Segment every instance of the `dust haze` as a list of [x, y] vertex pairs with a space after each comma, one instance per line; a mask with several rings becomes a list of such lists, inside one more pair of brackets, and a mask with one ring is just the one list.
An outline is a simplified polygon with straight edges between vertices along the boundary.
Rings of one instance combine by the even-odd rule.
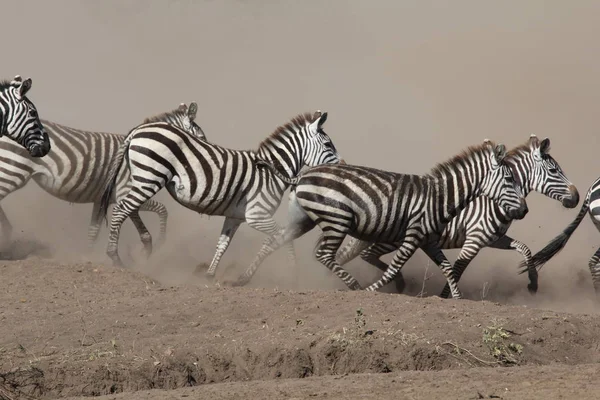
[[[124, 133], [147, 117], [175, 108], [180, 102], [198, 102], [198, 121], [210, 141], [232, 148], [255, 148], [262, 138], [297, 114], [318, 109], [330, 112], [325, 128], [347, 162], [401, 172], [422, 173], [467, 146], [489, 138], [512, 147], [525, 142], [531, 133], [552, 139], [551, 152], [583, 196], [598, 174], [595, 141], [598, 132], [597, 109], [600, 99], [599, 2], [525, 1], [329, 1], [325, 2], [259, 1], [58, 1], [4, 1], [2, 33], [5, 39], [2, 77], [32, 76], [34, 83], [30, 96], [43, 118], [77, 128]], [[515, 274], [520, 254], [484, 248], [461, 279], [461, 287], [470, 297], [578, 311], [593, 309], [593, 295], [587, 261], [600, 243], [600, 235], [586, 217], [564, 250], [541, 270], [539, 294], [533, 299], [526, 291], [527, 276]], [[20, 238], [34, 238], [52, 247], [55, 259], [86, 261], [85, 245], [91, 205], [74, 205], [52, 198], [33, 184], [1, 201]], [[134, 267], [166, 283], [206, 283], [193, 274], [196, 264], [211, 260], [223, 218], [200, 216], [176, 204], [164, 190], [156, 198], [166, 204], [170, 214], [167, 244], [147, 262], [138, 262]], [[344, 289], [342, 282], [314, 260], [311, 251], [318, 233], [314, 231], [295, 242], [299, 265], [294, 269], [286, 263], [285, 251], [280, 251], [264, 263], [251, 285], [297, 289]], [[569, 210], [535, 192], [528, 197], [530, 211], [526, 219], [514, 223], [508, 233], [536, 251], [574, 219], [579, 209]], [[242, 225], [220, 265], [218, 275], [234, 274], [246, 267], [259, 249], [264, 236]], [[411, 283], [410, 294], [421, 292], [423, 277], [430, 276], [424, 287], [427, 295], [438, 294], [444, 283], [442, 275], [419, 250], [402, 270]], [[130, 221], [126, 223], [120, 245], [121, 253], [131, 260], [141, 246]], [[348, 267], [364, 284], [379, 275], [374, 269], [355, 259]], [[109, 264], [104, 254], [107, 231], [104, 227], [92, 258]], [[157, 216], [143, 212], [142, 216], [157, 238]], [[287, 196], [276, 216], [284, 223]], [[449, 249], [446, 253], [453, 261], [458, 251]]]

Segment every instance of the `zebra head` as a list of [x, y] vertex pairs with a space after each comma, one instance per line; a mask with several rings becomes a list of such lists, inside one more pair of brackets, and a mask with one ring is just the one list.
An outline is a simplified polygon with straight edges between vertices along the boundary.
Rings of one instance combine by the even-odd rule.
[[312, 122], [308, 123], [306, 142], [303, 154], [303, 163], [308, 166], [313, 166], [325, 164], [346, 164], [339, 154], [332, 140], [323, 129], [323, 126], [326, 121], [328, 116], [327, 112], [322, 112], [319, 110], [314, 113]]
[[483, 180], [481, 187], [481, 193], [486, 196], [497, 202], [499, 206], [503, 208], [512, 219], [523, 219], [528, 212], [528, 207], [520, 186], [515, 180], [511, 170], [505, 159], [507, 153], [504, 144], [499, 144], [494, 146], [487, 138], [483, 143], [488, 149], [487, 155], [491, 166], [488, 170]]
[[143, 123], [165, 122], [181, 129], [193, 136], [203, 141], [206, 141], [206, 136], [201, 128], [195, 121], [198, 107], [196, 102], [192, 102], [188, 107], [185, 103], [181, 103], [177, 109], [144, 119]]
[[546, 196], [561, 202], [564, 207], [568, 208], [572, 208], [576, 207], [579, 201], [579, 194], [577, 189], [574, 184], [570, 182], [555, 159], [549, 154], [550, 146], [550, 141], [547, 137], [541, 141], [534, 135], [531, 135], [527, 147], [523, 146], [524, 151], [520, 152], [518, 147], [515, 152], [509, 153], [507, 160], [515, 176], [519, 176], [525, 191], [534, 190]]
[[39, 118], [36, 107], [26, 96], [32, 85], [31, 77], [23, 80], [18, 74], [10, 83], [6, 82], [0, 84], [0, 137], [5, 135], [25, 148], [32, 157], [42, 157], [48, 154], [51, 147], [49, 138]]

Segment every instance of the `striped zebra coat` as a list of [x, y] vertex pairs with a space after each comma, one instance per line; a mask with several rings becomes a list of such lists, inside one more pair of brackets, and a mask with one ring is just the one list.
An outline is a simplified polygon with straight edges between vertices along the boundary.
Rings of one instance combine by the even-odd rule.
[[[32, 179], [46, 192], [59, 199], [73, 203], [93, 203], [92, 216], [88, 231], [88, 241], [90, 248], [96, 242], [101, 222], [97, 217], [103, 188], [107, 180], [110, 164], [126, 136], [110, 133], [85, 131], [43, 120], [44, 127], [50, 134], [52, 149], [48, 156], [41, 158], [33, 158], [23, 149], [10, 140], [0, 139], [0, 201], [13, 192], [23, 187]], [[179, 126], [204, 139], [204, 134], [201, 129], [194, 121], [198, 105], [191, 103], [189, 109], [184, 103], [172, 111], [149, 118], [144, 122], [159, 121], [166, 121]], [[163, 242], [166, 234], [167, 214], [166, 208], [161, 203], [151, 200], [141, 206], [140, 210], [157, 212], [160, 219], [160, 238]], [[4, 241], [11, 237], [12, 226], [5, 212], [0, 205], [0, 220]], [[145, 246], [150, 239], [149, 234], [138, 214], [131, 216]], [[117, 179], [117, 186], [119, 191], [127, 190], [127, 184], [129, 180], [128, 170], [123, 170]]]
[[[487, 246], [499, 249], [515, 250], [522, 254], [526, 263], [529, 276], [528, 290], [532, 293], [537, 292], [538, 280], [537, 270], [531, 262], [531, 252], [525, 244], [506, 235], [513, 220], [509, 214], [494, 201], [484, 195], [470, 203], [448, 224], [436, 242], [441, 249], [461, 248], [461, 252], [455, 262], [453, 269], [457, 282], [469, 264], [483, 247]], [[573, 208], [579, 203], [579, 195], [577, 189], [568, 179], [555, 159], [549, 154], [550, 142], [548, 138], [541, 141], [532, 134], [528, 142], [508, 152], [505, 161], [510, 167], [513, 174], [525, 197], [533, 190], [562, 203], [565, 208]], [[398, 249], [394, 244], [362, 242], [352, 238], [337, 254], [337, 260], [340, 265], [344, 265], [360, 253], [361, 258], [384, 272], [387, 268], [387, 264], [380, 260], [381, 256]], [[401, 273], [395, 278], [397, 290], [402, 293], [405, 284]], [[450, 295], [450, 288], [447, 283], [440, 296], [446, 298]]]
[[[587, 192], [581, 208], [577, 216], [559, 235], [554, 238], [541, 250], [532, 257], [531, 263], [538, 269], [542, 268], [545, 264], [562, 250], [566, 245], [570, 238], [588, 213], [596, 228], [600, 231], [600, 177], [592, 183]], [[593, 285], [597, 298], [600, 298], [600, 249], [599, 247], [589, 260], [588, 265], [592, 278]], [[519, 267], [524, 268], [526, 263], [521, 262]]]
[[[336, 262], [336, 254], [346, 235], [369, 242], [393, 243], [399, 248], [392, 262], [379, 281], [369, 286], [366, 290], [377, 290], [392, 280], [405, 263], [422, 243], [430, 237], [441, 232], [449, 221], [470, 201], [483, 194], [499, 202], [500, 206], [517, 218], [523, 218], [527, 211], [527, 205], [507, 166], [503, 161], [506, 153], [503, 145], [495, 146], [486, 140], [482, 145], [468, 148], [465, 152], [434, 168], [429, 175], [422, 176], [394, 173], [366, 167], [346, 165], [330, 166], [320, 166], [310, 169], [294, 182], [297, 187], [291, 192], [287, 227], [269, 240], [262, 248], [255, 260], [234, 285], [241, 285], [247, 283], [262, 261], [282, 244], [296, 239], [318, 225], [324, 234], [316, 253], [316, 258], [339, 277], [352, 289], [361, 289], [359, 283]], [[432, 254], [441, 264], [455, 298], [461, 297], [449, 264], [440, 250], [432, 248]]]
[[[332, 141], [322, 128], [328, 114], [317, 111], [313, 114], [303, 114], [296, 117], [290, 122], [276, 129], [274, 133], [261, 142], [257, 151], [243, 151], [230, 149], [192, 138], [177, 128], [167, 124], [144, 124], [132, 130], [113, 162], [111, 176], [115, 176], [122, 168], [131, 170], [130, 189], [126, 194], [117, 196], [117, 204], [113, 210], [107, 252], [115, 265], [122, 265], [117, 246], [121, 225], [124, 219], [138, 210], [141, 204], [149, 199], [165, 186], [174, 199], [185, 207], [203, 214], [226, 216], [215, 256], [207, 273], [213, 276], [220, 258], [227, 248], [238, 227], [245, 221], [253, 228], [266, 234], [273, 234], [278, 228], [273, 216], [288, 185], [268, 170], [255, 168], [257, 160], [266, 160], [278, 163], [281, 173], [288, 177], [295, 177], [304, 165], [312, 166], [322, 164], [339, 163], [341, 159]], [[110, 198], [115, 182], [114, 178], [106, 188], [104, 198]], [[107, 202], [102, 202], [101, 215], [106, 215]]]
[[43, 157], [47, 155], [51, 148], [50, 140], [39, 118], [37, 110], [35, 106], [26, 96], [32, 85], [31, 77], [24, 80], [18, 75], [10, 82], [6, 81], [0, 81], [0, 137], [4, 136], [13, 142], [18, 144], [20, 149], [25, 149], [31, 157]]

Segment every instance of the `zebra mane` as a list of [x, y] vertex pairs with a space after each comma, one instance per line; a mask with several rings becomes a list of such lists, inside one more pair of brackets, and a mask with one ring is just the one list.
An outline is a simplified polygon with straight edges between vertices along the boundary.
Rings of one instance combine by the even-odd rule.
[[11, 81], [7, 80], [0, 80], [0, 91], [2, 91], [6, 90], [6, 89], [11, 87], [12, 85]]
[[462, 151], [462, 152], [443, 162], [439, 163], [434, 167], [430, 171], [427, 175], [436, 178], [441, 178], [445, 177], [448, 173], [454, 170], [457, 163], [471, 159], [474, 154], [479, 153], [483, 153], [488, 152], [492, 149], [496, 147], [495, 142], [491, 141], [477, 145], [473, 145]]
[[308, 124], [313, 123], [316, 119], [315, 117], [316, 113], [305, 112], [294, 117], [287, 123], [276, 128], [274, 132], [272, 133], [262, 141], [260, 143], [258, 147], [260, 149], [263, 145], [267, 144], [274, 138], [276, 138], [282, 135], [286, 132], [291, 132], [299, 130]]
[[508, 151], [507, 152], [506, 157], [513, 157], [523, 152], [528, 153], [530, 152], [530, 148], [529, 141], [516, 147]]
[[156, 122], [165, 122], [169, 120], [171, 118], [178, 115], [184, 115], [185, 111], [179, 108], [177, 108], [170, 111], [159, 114], [151, 117], [148, 117], [141, 123], [144, 124]]

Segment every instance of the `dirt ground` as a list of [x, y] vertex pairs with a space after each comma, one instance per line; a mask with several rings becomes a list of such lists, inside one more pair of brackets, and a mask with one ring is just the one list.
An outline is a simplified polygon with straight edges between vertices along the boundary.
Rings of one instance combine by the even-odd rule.
[[470, 300], [459, 301], [385, 293], [350, 292], [343, 290], [302, 291], [259, 288], [229, 288], [208, 284], [191, 274], [186, 285], [165, 286], [138, 272], [90, 263], [61, 263], [50, 259], [35, 258], [0, 263], [0, 303], [0, 381], [4, 398], [56, 398], [106, 395], [105, 399], [144, 398], [343, 398], [439, 398], [502, 398], [509, 399], [560, 398], [598, 398], [600, 386], [596, 379], [600, 357], [600, 315], [559, 312], [547, 309]]

